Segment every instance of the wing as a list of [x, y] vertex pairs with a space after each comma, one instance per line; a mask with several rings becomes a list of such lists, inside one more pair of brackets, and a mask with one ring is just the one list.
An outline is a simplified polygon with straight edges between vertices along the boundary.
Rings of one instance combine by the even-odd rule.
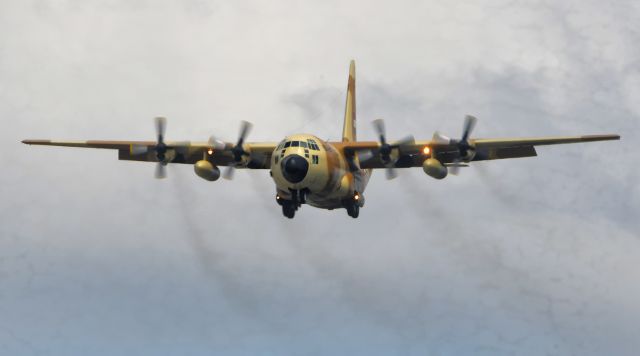
[[472, 161], [512, 158], [527, 157], [537, 156], [534, 146], [564, 144], [590, 142], [612, 140], [619, 140], [621, 136], [611, 134], [609, 135], [592, 135], [578, 136], [556, 137], [528, 138], [518, 138], [514, 139], [510, 138], [502, 139], [479, 139], [473, 140], [476, 146], [476, 155]]
[[[478, 139], [469, 140], [477, 152], [471, 161], [478, 161], [500, 159], [530, 157], [538, 156], [534, 146], [576, 143], [611, 140], [619, 140], [621, 136], [613, 134], [605, 135], [570, 136], [560, 137], [524, 138]], [[460, 157], [457, 141], [444, 142], [431, 140], [425, 140], [399, 146], [400, 153], [395, 161], [394, 167], [398, 168], [421, 167], [424, 160], [428, 157], [436, 158], [445, 165], [453, 163]], [[380, 143], [373, 141], [366, 142], [340, 143], [331, 143], [342, 149], [347, 157], [358, 157], [361, 169], [376, 168], [386, 168], [379, 156]], [[426, 147], [429, 153], [424, 153]]]
[[[155, 151], [156, 142], [152, 141], [101, 141], [97, 140], [83, 141], [23, 140], [23, 144], [38, 145], [106, 149], [118, 150], [118, 160], [158, 162]], [[167, 148], [175, 154], [170, 163], [193, 164], [205, 158], [217, 166], [223, 166], [236, 165], [231, 150], [235, 144], [227, 142], [220, 143], [218, 150], [214, 148], [207, 142], [166, 142]], [[250, 159], [246, 168], [259, 169], [270, 169], [270, 156], [278, 144], [274, 142], [247, 142], [242, 145], [250, 154]], [[242, 165], [236, 168], [245, 168]]]

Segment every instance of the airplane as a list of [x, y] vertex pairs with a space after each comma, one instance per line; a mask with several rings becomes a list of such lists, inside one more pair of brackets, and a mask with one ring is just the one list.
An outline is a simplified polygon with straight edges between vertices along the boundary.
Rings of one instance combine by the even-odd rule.
[[397, 174], [395, 169], [421, 167], [426, 174], [436, 179], [444, 179], [449, 173], [457, 174], [460, 167], [467, 167], [470, 162], [537, 156], [535, 146], [611, 140], [619, 140], [620, 136], [615, 134], [599, 135], [529, 138], [474, 139], [470, 137], [478, 119], [468, 114], [464, 122], [461, 139], [452, 139], [435, 131], [431, 140], [415, 140], [412, 136], [393, 142], [387, 140], [384, 122], [381, 118], [372, 122], [378, 136], [378, 141], [358, 141], [356, 137], [355, 63], [352, 59], [350, 65], [341, 142], [325, 141], [311, 134], [295, 134], [286, 137], [279, 142], [245, 142], [253, 124], [242, 120], [239, 136], [236, 142], [224, 142], [213, 136], [206, 142], [165, 142], [166, 119], [161, 117], [155, 119], [157, 141], [79, 141], [23, 140], [24, 144], [109, 149], [117, 149], [119, 160], [156, 162], [156, 178], [166, 178], [165, 166], [170, 163], [193, 164], [196, 175], [208, 181], [217, 181], [221, 175], [219, 167], [227, 167], [221, 176], [231, 180], [235, 169], [268, 169], [276, 187], [276, 203], [281, 206], [283, 215], [291, 219], [303, 204], [318, 208], [331, 210], [344, 208], [350, 217], [357, 218], [365, 202], [364, 191], [374, 169], [385, 169], [387, 179], [393, 179]]

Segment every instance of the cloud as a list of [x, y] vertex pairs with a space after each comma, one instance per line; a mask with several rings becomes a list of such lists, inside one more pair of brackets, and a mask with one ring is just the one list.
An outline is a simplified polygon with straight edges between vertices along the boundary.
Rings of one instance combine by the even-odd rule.
[[[0, 263], [1, 291], [0, 349], [9, 354], [212, 353], [422, 354], [426, 353], [631, 354], [637, 348], [638, 279], [631, 271], [638, 258], [639, 171], [631, 144], [638, 138], [637, 120], [638, 6], [632, 1], [603, 6], [595, 2], [543, 3], [488, 1], [478, 3], [418, 2], [324, 2], [320, 4], [186, 1], [182, 2], [38, 2], [0, 4], [0, 144], [3, 173], [0, 177]], [[476, 137], [621, 133], [623, 141], [539, 148], [537, 158], [479, 163], [444, 181], [435, 181], [419, 170], [405, 170], [391, 183], [375, 173], [365, 194], [367, 203], [357, 221], [342, 212], [303, 208], [292, 221], [282, 218], [268, 172], [238, 171], [234, 181], [205, 182], [192, 174], [192, 167], [172, 166], [167, 181], [152, 180], [153, 165], [118, 161], [113, 152], [27, 147], [18, 142], [25, 138], [96, 139], [151, 139], [153, 116], [169, 117], [168, 138], [204, 140], [210, 135], [233, 141], [241, 119], [255, 122], [250, 140], [277, 141], [298, 130], [334, 139], [340, 136], [348, 60], [357, 59], [358, 135], [362, 140], [376, 139], [369, 121], [383, 116], [391, 138], [430, 137], [435, 129], [457, 138], [465, 113], [479, 116]]]

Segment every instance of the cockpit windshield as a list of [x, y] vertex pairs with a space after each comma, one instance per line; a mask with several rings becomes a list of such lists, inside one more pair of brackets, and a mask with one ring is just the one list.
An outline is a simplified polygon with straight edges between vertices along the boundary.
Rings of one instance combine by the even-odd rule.
[[311, 139], [310, 139], [306, 141], [287, 141], [280, 145], [281, 147], [285, 149], [289, 147], [300, 147], [316, 151], [319, 151], [320, 149], [315, 140]]

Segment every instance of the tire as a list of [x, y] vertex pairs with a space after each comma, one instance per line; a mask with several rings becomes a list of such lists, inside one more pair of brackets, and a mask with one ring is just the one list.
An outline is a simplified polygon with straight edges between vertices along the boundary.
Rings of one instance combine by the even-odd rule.
[[353, 218], [358, 218], [359, 214], [359, 212], [360, 208], [358, 204], [354, 205], [354, 206], [353, 212], [351, 216]]
[[292, 203], [288, 202], [283, 202], [282, 207], [282, 211], [284, 216], [290, 219], [294, 218], [296, 209], [295, 210], [295, 206]]
[[351, 204], [346, 207], [348, 215], [352, 217], [353, 218], [357, 218], [359, 215], [359, 206], [356, 204]]

